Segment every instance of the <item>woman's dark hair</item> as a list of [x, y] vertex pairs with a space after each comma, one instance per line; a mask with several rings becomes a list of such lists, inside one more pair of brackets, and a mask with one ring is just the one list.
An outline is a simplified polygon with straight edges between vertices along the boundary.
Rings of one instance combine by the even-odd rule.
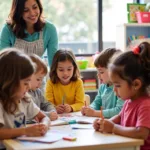
[[129, 51], [125, 52], [119, 56], [109, 65], [109, 69], [113, 74], [117, 74], [120, 78], [127, 81], [130, 86], [135, 79], [140, 79], [142, 83], [142, 91], [146, 91], [147, 88], [150, 84], [150, 44], [146, 42], [142, 42], [137, 48], [138, 48], [138, 52], [137, 50]]
[[95, 67], [98, 68], [100, 66], [106, 68], [107, 68], [109, 63], [111, 59], [115, 53], [120, 53], [121, 51], [121, 50], [114, 48], [109, 48], [105, 50], [104, 49], [101, 53], [100, 51], [100, 55], [99, 53], [94, 62]]
[[68, 61], [72, 62], [73, 66], [74, 66], [74, 70], [73, 75], [71, 79], [71, 81], [75, 81], [80, 77], [80, 73], [77, 65], [75, 57], [71, 50], [67, 49], [61, 49], [57, 51], [54, 56], [50, 70], [50, 77], [51, 81], [55, 84], [55, 83], [59, 82], [59, 77], [58, 79], [57, 72], [58, 62], [63, 62], [68, 60]]
[[[10, 27], [14, 33], [17, 38], [21, 38], [22, 39], [26, 37], [25, 28], [26, 30], [26, 24], [22, 16], [23, 16], [24, 11], [25, 3], [27, 0], [13, 0], [12, 2], [11, 11], [10, 9], [9, 19], [7, 20], [7, 24], [11, 26]], [[43, 8], [40, 0], [36, 0], [37, 3], [40, 10], [40, 15], [38, 20], [35, 24], [34, 26], [34, 30], [37, 32], [41, 31], [44, 25], [45, 24], [42, 16]]]
[[[30, 76], [34, 73], [34, 68], [33, 64], [31, 60], [27, 55], [20, 51], [14, 48], [7, 48], [9, 49], [2, 50], [0, 53], [0, 102], [1, 102], [3, 106], [5, 111], [8, 113], [14, 113], [17, 109], [16, 96], [16, 92], [19, 88], [20, 86], [20, 80], [22, 80]], [[29, 97], [25, 96], [24, 100], [28, 100], [28, 98]]]

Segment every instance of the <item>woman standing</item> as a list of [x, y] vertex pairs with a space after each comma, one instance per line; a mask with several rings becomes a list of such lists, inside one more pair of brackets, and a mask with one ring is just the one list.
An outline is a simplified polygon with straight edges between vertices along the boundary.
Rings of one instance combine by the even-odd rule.
[[12, 4], [9, 16], [9, 18], [3, 28], [1, 33], [0, 40], [0, 50], [7, 47], [16, 47], [20, 49], [24, 50], [25, 53], [29, 54], [33, 53], [42, 56], [45, 51], [47, 50], [48, 60], [50, 66], [54, 55], [58, 48], [58, 41], [57, 32], [55, 26], [51, 23], [47, 21], [46, 22], [42, 16], [43, 8], [41, 3], [40, 0], [12, 0]]

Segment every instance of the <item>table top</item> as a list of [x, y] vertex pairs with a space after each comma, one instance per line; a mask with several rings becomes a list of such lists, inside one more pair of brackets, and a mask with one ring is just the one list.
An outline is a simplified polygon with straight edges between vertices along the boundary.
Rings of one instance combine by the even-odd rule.
[[4, 140], [3, 142], [7, 148], [7, 149], [16, 150], [39, 150], [37, 149], [44, 150], [65, 150], [69, 149], [74, 150], [80, 150], [85, 148], [87, 150], [106, 149], [108, 150], [110, 148], [115, 149], [119, 148], [118, 149], [129, 147], [140, 147], [138, 146], [143, 145], [144, 141], [143, 140], [130, 138], [116, 135], [97, 132], [93, 129], [75, 129], [73, 130], [70, 125], [66, 125], [62, 126], [57, 126], [51, 127], [50, 131], [51, 130], [61, 130], [65, 132], [71, 131], [72, 132], [76, 135], [77, 139], [76, 141], [69, 141], [63, 140], [63, 139], [53, 143], [47, 144], [48, 143], [30, 142], [25, 142], [17, 140], [9, 139], [11, 140]]

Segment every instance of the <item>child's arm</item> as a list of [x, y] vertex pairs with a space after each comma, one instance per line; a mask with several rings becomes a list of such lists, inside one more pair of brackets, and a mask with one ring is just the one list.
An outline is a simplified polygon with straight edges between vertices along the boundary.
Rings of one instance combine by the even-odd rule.
[[[94, 125], [95, 129], [96, 129], [101, 132], [113, 133], [115, 134], [124, 136], [134, 138], [147, 139], [147, 138], [149, 134], [150, 129], [145, 127], [125, 127], [114, 123], [113, 120], [108, 120], [106, 119], [102, 120], [104, 119], [100, 119], [94, 123]], [[114, 119], [115, 122], [118, 118], [117, 115]], [[100, 127], [99, 128], [99, 129], [96, 128]]]
[[95, 110], [100, 110], [100, 108], [102, 105], [101, 92], [101, 85], [99, 89], [98, 88], [98, 93], [93, 101], [90, 105], [90, 107], [94, 109]]
[[111, 98], [110, 101], [109, 105], [111, 106], [115, 106], [114, 107], [103, 110], [103, 115], [104, 113], [105, 118], [110, 118], [118, 114], [119, 114], [119, 113], [121, 110], [124, 103], [124, 101], [120, 99], [114, 94], [109, 98]]
[[45, 125], [46, 132], [48, 130], [50, 125], [50, 121], [48, 117], [43, 114], [44, 113], [40, 111], [35, 117], [36, 120], [38, 120], [38, 122]]
[[99, 117], [100, 115], [100, 111], [94, 110], [94, 109], [90, 107], [84, 107], [86, 106], [82, 107], [82, 111], [81, 109], [82, 114], [86, 116]]
[[1, 123], [0, 132], [0, 140], [9, 139], [9, 138], [13, 138], [24, 135], [31, 136], [40, 136], [44, 135], [47, 131], [49, 127], [50, 123], [50, 122], [49, 118], [45, 116], [42, 112], [39, 112], [36, 116], [37, 119], [38, 117], [40, 124], [35, 124], [31, 126], [27, 127], [17, 128], [3, 128], [3, 126]]
[[81, 79], [80, 78], [77, 82], [75, 88], [74, 86], [75, 90], [74, 96], [75, 94], [74, 100], [74, 104], [70, 105], [73, 111], [77, 111], [81, 110], [81, 109], [84, 104], [84, 92], [83, 83]]
[[46, 84], [45, 95], [46, 100], [47, 100], [53, 104], [54, 105], [55, 105], [54, 98], [55, 100], [53, 90], [53, 84], [49, 79]]
[[115, 123], [112, 131], [115, 135], [116, 134], [129, 137], [134, 138], [147, 139], [148, 135], [149, 135], [150, 129], [145, 127], [124, 127], [116, 124]]
[[11, 128], [13, 129], [6, 128], [2, 128], [1, 126], [0, 131], [0, 140], [8, 139], [20, 136], [25, 135], [25, 128]]

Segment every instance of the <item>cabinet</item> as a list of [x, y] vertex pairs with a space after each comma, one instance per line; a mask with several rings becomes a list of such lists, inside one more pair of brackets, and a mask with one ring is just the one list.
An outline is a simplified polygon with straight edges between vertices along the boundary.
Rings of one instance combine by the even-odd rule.
[[[116, 31], [116, 47], [119, 48], [124, 51], [129, 49], [129, 47], [128, 47], [130, 43], [129, 40], [130, 36], [132, 39], [133, 34], [135, 36], [142, 36], [140, 35], [147, 37], [145, 38], [150, 38], [150, 23], [144, 23], [140, 24], [136, 23], [124, 23], [126, 24], [119, 25], [117, 26]], [[141, 41], [143, 40], [144, 42], [144, 39], [139, 40]], [[139, 42], [138, 40], [137, 43]]]
[[89, 95], [91, 100], [91, 102], [92, 102], [97, 94], [99, 85], [98, 77], [97, 76], [97, 72], [96, 68], [88, 68], [84, 70], [80, 70], [82, 81], [83, 79], [83, 82], [85, 93]]

